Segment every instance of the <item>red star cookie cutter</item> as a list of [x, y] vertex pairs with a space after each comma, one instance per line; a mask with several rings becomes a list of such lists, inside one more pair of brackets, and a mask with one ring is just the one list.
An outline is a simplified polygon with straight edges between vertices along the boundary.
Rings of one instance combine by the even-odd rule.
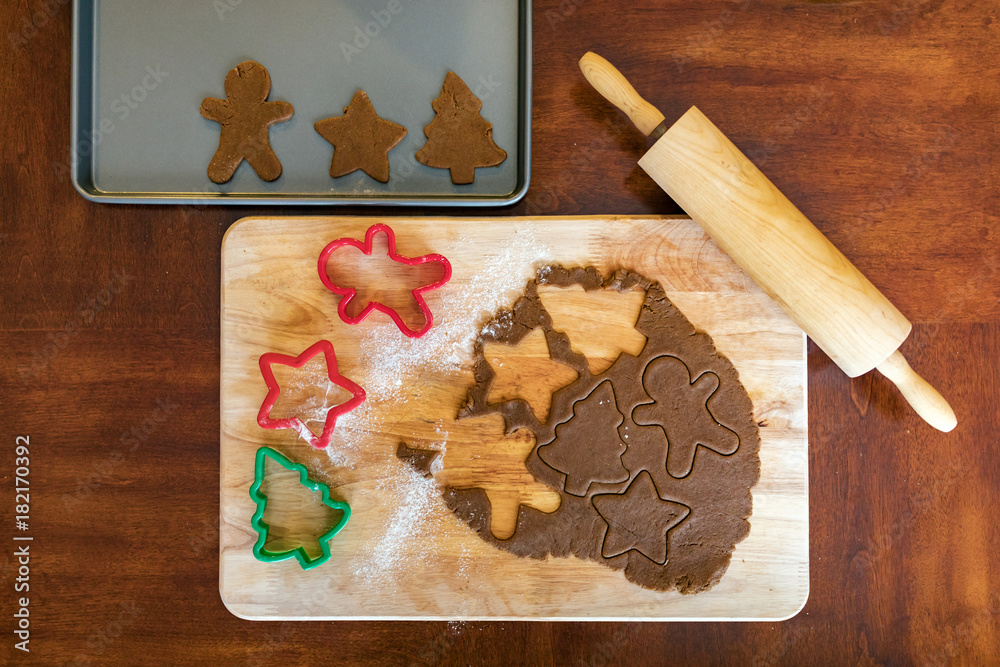
[[[257, 421], [260, 426], [267, 429], [293, 429], [312, 446], [318, 449], [324, 448], [328, 445], [336, 424], [338, 417], [358, 407], [366, 399], [366, 392], [362, 387], [339, 373], [334, 348], [331, 342], [321, 339], [296, 357], [275, 353], [265, 353], [260, 357], [259, 364], [268, 392], [258, 414]], [[276, 380], [271, 365], [278, 364], [300, 368], [322, 351], [327, 365], [327, 376], [332, 383], [350, 392], [353, 396], [348, 401], [332, 408], [328, 411], [321, 435], [317, 436], [296, 416], [283, 419], [270, 419], [270, 413], [280, 395], [280, 388]]]
[[[367, 231], [363, 242], [352, 238], [342, 238], [329, 243], [319, 255], [318, 268], [320, 279], [329, 290], [344, 297], [339, 303], [338, 314], [345, 323], [352, 325], [359, 324], [374, 310], [387, 314], [394, 322], [403, 334], [412, 338], [422, 337], [432, 328], [433, 316], [422, 295], [426, 292], [442, 287], [450, 280], [452, 272], [450, 262], [440, 254], [430, 254], [414, 258], [409, 258], [399, 255], [396, 250], [395, 234], [389, 226], [380, 223], [371, 226]], [[411, 293], [425, 319], [425, 325], [420, 330], [413, 330], [406, 326], [397, 311], [379, 302], [371, 301], [358, 316], [350, 317], [347, 313], [347, 307], [357, 294], [355, 288], [337, 286], [330, 278], [326, 270], [327, 263], [333, 252], [344, 246], [352, 246], [360, 250], [366, 255], [371, 256], [373, 249], [373, 237], [379, 233], [385, 233], [388, 241], [388, 255], [392, 261], [412, 266], [433, 262], [443, 265], [444, 275], [439, 281], [413, 289]]]

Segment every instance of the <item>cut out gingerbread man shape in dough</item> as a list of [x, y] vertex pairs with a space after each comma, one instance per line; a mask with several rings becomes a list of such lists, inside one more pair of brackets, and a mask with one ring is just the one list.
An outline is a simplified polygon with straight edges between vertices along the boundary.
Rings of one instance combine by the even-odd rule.
[[531, 507], [543, 513], [552, 513], [560, 507], [561, 501], [558, 492], [536, 479], [527, 468], [526, 462], [536, 444], [535, 436], [525, 429], [519, 429], [509, 434], [505, 432], [503, 417], [495, 414], [460, 420], [449, 426], [448, 440], [441, 462], [434, 461], [441, 452], [415, 449], [404, 445], [397, 448], [397, 457], [411, 463], [421, 474], [434, 477], [441, 486], [454, 489], [483, 489], [490, 503], [490, 531], [496, 539], [508, 539], [515, 533], [521, 505]]
[[202, 117], [222, 124], [219, 147], [208, 167], [208, 176], [215, 183], [225, 183], [230, 180], [241, 162], [245, 159], [262, 180], [275, 181], [282, 174], [282, 166], [269, 143], [269, 127], [273, 124], [289, 120], [294, 112], [293, 105], [283, 101], [266, 101], [270, 91], [271, 83], [270, 75], [262, 65], [253, 61], [244, 61], [228, 72], [225, 81], [226, 99], [205, 98], [200, 109]]
[[720, 386], [720, 377], [712, 372], [705, 372], [693, 380], [687, 367], [678, 357], [662, 356], [653, 360], [647, 365], [642, 378], [643, 387], [654, 402], [640, 405], [633, 410], [632, 418], [637, 425], [661, 429], [665, 436], [667, 472], [674, 478], [682, 479], [691, 473], [698, 447], [702, 446], [724, 457], [735, 453], [741, 441], [736, 433], [716, 420], [707, 404]]

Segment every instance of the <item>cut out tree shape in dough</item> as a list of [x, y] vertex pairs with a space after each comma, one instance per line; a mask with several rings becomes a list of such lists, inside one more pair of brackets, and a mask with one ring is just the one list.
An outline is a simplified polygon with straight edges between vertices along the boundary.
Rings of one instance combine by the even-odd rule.
[[434, 477], [444, 486], [457, 489], [483, 488], [489, 498], [491, 509], [491, 532], [498, 539], [507, 539], [515, 532], [519, 505], [524, 504], [546, 513], [554, 512], [560, 506], [560, 497], [557, 492], [533, 477], [524, 464], [536, 444], [535, 436], [523, 428], [505, 436], [503, 418], [498, 414], [457, 421], [449, 430], [449, 438], [440, 472]]
[[623, 494], [603, 494], [594, 496], [593, 503], [597, 511], [608, 525], [602, 548], [602, 557], [612, 558], [631, 550], [637, 551], [661, 566], [666, 563], [668, 555], [667, 538], [669, 531], [681, 523], [690, 513], [690, 508], [683, 504], [660, 498], [649, 471], [642, 470]]
[[643, 387], [654, 402], [636, 406], [631, 417], [635, 423], [642, 426], [658, 427], [665, 436], [667, 472], [676, 479], [686, 477], [692, 470], [697, 447], [701, 445], [723, 456], [733, 455], [741, 443], [736, 433], [717, 422], [707, 407], [707, 402], [719, 387], [719, 377], [714, 373], [706, 372], [693, 381], [686, 365], [674, 356], [663, 356], [650, 361], [643, 374]]
[[484, 345], [484, 357], [496, 374], [487, 401], [494, 405], [517, 399], [523, 399], [529, 404], [539, 422], [544, 424], [548, 419], [553, 392], [568, 385], [577, 379], [578, 373], [570, 367], [551, 359], [544, 331], [540, 328], [535, 328], [515, 346], [492, 343]]
[[556, 470], [566, 474], [565, 491], [572, 495], [584, 497], [593, 482], [616, 483], [627, 481], [629, 473], [620, 460], [627, 447], [619, 438], [618, 429], [625, 417], [618, 410], [612, 384], [605, 380], [590, 395], [574, 404], [572, 419], [555, 427], [555, 440], [549, 444], [539, 447], [538, 455], [547, 464]]
[[494, 142], [492, 134], [493, 126], [480, 115], [482, 103], [455, 72], [448, 72], [440, 94], [431, 104], [437, 116], [423, 129], [428, 141], [416, 154], [416, 160], [430, 167], [449, 169], [454, 184], [472, 184], [475, 177], [475, 168], [495, 166], [503, 162], [508, 154]]
[[[596, 376], [608, 369], [623, 352], [636, 356], [640, 354], [646, 343], [646, 337], [634, 328], [646, 295], [645, 290], [634, 290], [622, 293], [612, 289], [587, 291], [581, 286], [561, 287], [542, 285], [538, 287], [538, 296], [551, 318], [554, 329], [568, 336], [573, 351], [586, 357], [590, 372]], [[601, 313], [600, 319], [593, 317], [593, 313]]]

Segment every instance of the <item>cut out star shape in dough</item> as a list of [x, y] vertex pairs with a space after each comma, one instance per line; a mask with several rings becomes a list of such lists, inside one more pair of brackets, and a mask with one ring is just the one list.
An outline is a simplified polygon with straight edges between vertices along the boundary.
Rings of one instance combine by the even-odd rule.
[[407, 131], [403, 126], [381, 118], [377, 114], [365, 91], [358, 91], [345, 111], [345, 116], [328, 118], [315, 123], [314, 127], [319, 134], [335, 147], [330, 172], [331, 177], [338, 178], [360, 169], [373, 178], [383, 183], [388, 182], [390, 173], [388, 154], [406, 135]]
[[520, 429], [508, 435], [504, 431], [503, 416], [493, 414], [458, 421], [450, 428], [440, 472], [434, 476], [444, 486], [458, 489], [481, 488], [486, 492], [491, 506], [490, 532], [498, 539], [506, 539], [515, 533], [520, 505], [530, 506], [544, 513], [551, 513], [560, 507], [559, 493], [533, 477], [526, 467], [526, 461], [535, 447], [536, 439], [530, 431]]
[[690, 514], [690, 508], [684, 504], [662, 499], [659, 495], [649, 472], [644, 470], [635, 479], [623, 494], [601, 494], [593, 497], [594, 507], [608, 525], [602, 549], [602, 557], [612, 558], [634, 549], [659, 565], [667, 562], [667, 534]]
[[484, 346], [484, 357], [495, 373], [495, 378], [491, 386], [488, 398], [489, 403], [495, 405], [517, 399], [526, 400], [539, 422], [544, 424], [549, 416], [553, 393], [578, 379], [578, 373], [573, 369], [551, 358], [544, 330], [536, 327], [515, 346], [493, 343]]

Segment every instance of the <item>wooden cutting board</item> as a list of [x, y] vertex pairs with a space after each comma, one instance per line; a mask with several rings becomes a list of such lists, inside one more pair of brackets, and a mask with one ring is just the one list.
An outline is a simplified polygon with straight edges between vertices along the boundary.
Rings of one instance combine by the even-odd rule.
[[[246, 218], [229, 229], [222, 246], [220, 594], [235, 615], [255, 619], [586, 619], [590, 620], [731, 619], [778, 620], [797, 614], [808, 596], [808, 531], [806, 361], [804, 334], [693, 222], [683, 217], [605, 217], [460, 219], [344, 217]], [[444, 506], [437, 482], [423, 478], [394, 454], [401, 440], [416, 448], [436, 448], [477, 435], [454, 420], [473, 381], [471, 340], [498, 308], [511, 306], [539, 265], [594, 266], [605, 273], [624, 267], [660, 282], [674, 305], [732, 361], [754, 404], [754, 417], [761, 426], [761, 478], [754, 488], [750, 535], [736, 547], [729, 569], [716, 587], [698, 595], [656, 592], [629, 583], [620, 571], [573, 558], [538, 560], [517, 557], [488, 545]], [[326, 244], [341, 237], [364, 238], [365, 230], [381, 221], [394, 229], [400, 254], [410, 257], [439, 252], [450, 260], [454, 276], [444, 288], [425, 294], [435, 325], [424, 339], [405, 339], [386, 316], [375, 312], [362, 325], [348, 326], [337, 317], [338, 297], [324, 287], [317, 276], [317, 258]], [[332, 557], [327, 563], [305, 572], [295, 560], [264, 564], [253, 557], [251, 519], [256, 507], [249, 494], [257, 448], [267, 444], [308, 468], [312, 479], [329, 484], [334, 498], [349, 502], [353, 513], [344, 530], [330, 542]], [[365, 405], [340, 418], [328, 449], [314, 450], [291, 430], [263, 430], [255, 419], [267, 392], [257, 361], [267, 351], [296, 356], [321, 338], [334, 343], [341, 373], [369, 390]], [[274, 535], [290, 545], [324, 526], [314, 526], [327, 510], [287, 474], [268, 469], [268, 512]], [[310, 383], [323, 371], [307, 368], [282, 380], [303, 416], [329, 405]], [[281, 533], [278, 518], [290, 525]]]

